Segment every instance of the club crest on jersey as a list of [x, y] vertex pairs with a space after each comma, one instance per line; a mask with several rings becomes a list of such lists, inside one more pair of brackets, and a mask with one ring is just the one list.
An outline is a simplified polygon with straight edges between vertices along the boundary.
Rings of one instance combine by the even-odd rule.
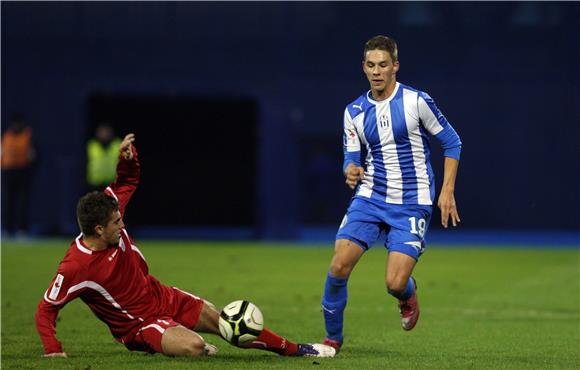
[[380, 125], [382, 128], [389, 127], [390, 125], [388, 118], [386, 115], [382, 115], [381, 117], [380, 115], [379, 121]]

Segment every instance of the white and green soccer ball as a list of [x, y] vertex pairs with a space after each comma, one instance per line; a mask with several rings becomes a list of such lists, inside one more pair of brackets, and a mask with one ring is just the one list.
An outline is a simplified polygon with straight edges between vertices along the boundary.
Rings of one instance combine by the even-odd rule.
[[219, 329], [223, 338], [235, 345], [242, 345], [255, 340], [259, 336], [263, 329], [263, 315], [259, 308], [251, 302], [243, 300], [237, 300], [226, 305], [220, 314], [219, 323]]

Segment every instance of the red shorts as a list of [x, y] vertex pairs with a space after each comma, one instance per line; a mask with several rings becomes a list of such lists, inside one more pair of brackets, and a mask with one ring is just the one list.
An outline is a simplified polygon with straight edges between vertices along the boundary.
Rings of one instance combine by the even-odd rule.
[[170, 305], [166, 313], [163, 315], [151, 318], [145, 321], [130, 333], [122, 338], [121, 341], [130, 351], [140, 351], [152, 353], [158, 352], [162, 353], [161, 339], [166, 329], [180, 325], [193, 330], [197, 323], [204, 305], [204, 300], [194, 295], [176, 288], [171, 288], [171, 294]]

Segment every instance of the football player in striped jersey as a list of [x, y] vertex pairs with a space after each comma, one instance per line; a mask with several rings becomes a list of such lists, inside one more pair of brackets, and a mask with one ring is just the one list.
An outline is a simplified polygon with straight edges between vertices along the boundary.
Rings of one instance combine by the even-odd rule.
[[[396, 41], [384, 36], [375, 36], [365, 44], [362, 68], [369, 82], [370, 89], [348, 104], [344, 112], [344, 159], [343, 170], [347, 185], [356, 191], [337, 233], [334, 252], [326, 280], [322, 305], [327, 335], [324, 343], [339, 350], [343, 342], [343, 313], [347, 303], [347, 281], [353, 269], [365, 251], [372, 247], [382, 233], [386, 233], [385, 246], [388, 252], [385, 273], [386, 291], [398, 300], [402, 327], [406, 331], [413, 329], [419, 317], [416, 282], [411, 274], [425, 247], [425, 238], [431, 218], [435, 194], [434, 174], [430, 162], [430, 135], [440, 142], [444, 151], [444, 173], [443, 184], [438, 200], [443, 228], [447, 228], [450, 220], [454, 227], [460, 222], [454, 195], [455, 183], [461, 148], [460, 138], [428, 94], [398, 82], [395, 78], [400, 66]], [[364, 145], [367, 152], [365, 162], [361, 164], [361, 149]]]

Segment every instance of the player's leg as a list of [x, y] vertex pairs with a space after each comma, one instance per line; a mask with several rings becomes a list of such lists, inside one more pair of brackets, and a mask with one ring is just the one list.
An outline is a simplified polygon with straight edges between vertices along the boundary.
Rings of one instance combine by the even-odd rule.
[[161, 341], [162, 353], [171, 356], [199, 356], [209, 353], [206, 350], [206, 344], [203, 338], [195, 332], [180, 325], [167, 328], [162, 335]]
[[326, 330], [326, 337], [323, 343], [333, 347], [338, 351], [343, 343], [343, 331], [344, 311], [346, 307], [348, 299], [348, 295], [347, 286], [349, 277], [357, 262], [359, 261], [365, 250], [353, 241], [346, 239], [338, 239], [335, 243], [335, 248], [334, 253], [326, 279], [322, 302], [322, 306]]
[[403, 329], [408, 331], [414, 328], [418, 320], [420, 312], [419, 305], [416, 292], [417, 288], [415, 280], [411, 275], [417, 261], [412, 257], [403, 253], [393, 251], [389, 253], [385, 275], [385, 282], [388, 293], [399, 300], [399, 309], [401, 317], [401, 324]]
[[216, 308], [210, 301], [204, 300], [204, 303], [194, 328], [195, 332], [209, 333], [217, 335], [220, 335], [219, 328], [219, 312]]
[[[274, 352], [283, 355], [289, 355], [296, 352], [299, 349], [297, 344], [289, 341], [266, 328], [264, 328], [262, 332], [255, 341], [244, 346], [240, 346], [240, 348], [252, 348]], [[220, 313], [212, 303], [205, 301], [202, 309], [194, 329], [195, 331], [209, 333], [221, 336], [219, 329], [219, 317]]]
[[[303, 356], [326, 357], [332, 357], [335, 352], [316, 344], [315, 345], [299, 344], [290, 341], [267, 328], [264, 328], [256, 340], [240, 347], [241, 348], [251, 348], [273, 352], [280, 355], [287, 356]], [[194, 328], [195, 332], [209, 333], [221, 336], [219, 329], [219, 312], [215, 306], [210, 302], [205, 300], [202, 308]]]
[[417, 262], [414, 258], [401, 252], [391, 251], [389, 253], [385, 271], [385, 284], [388, 292], [397, 298], [402, 299], [407, 299], [413, 294], [414, 288], [414, 284], [412, 284], [413, 279], [411, 276], [413, 270]]
[[196, 356], [215, 353], [218, 349], [206, 343], [200, 335], [189, 329], [167, 316], [162, 316], [147, 321], [138, 329], [136, 333], [122, 339], [122, 341], [129, 350], [134, 350], [152, 353], [162, 353], [169, 356]]
[[381, 228], [377, 218], [374, 214], [374, 206], [368, 202], [360, 199], [354, 199], [349, 208], [337, 233], [334, 253], [326, 279], [322, 304], [326, 330], [326, 337], [324, 344], [330, 345], [339, 350], [343, 341], [343, 318], [348, 299], [347, 286], [349, 276], [365, 251], [374, 243], [380, 234]]
[[424, 249], [425, 242], [424, 238], [428, 227], [431, 215], [431, 207], [423, 206], [391, 205], [386, 214], [386, 221], [392, 226], [386, 242], [389, 253], [385, 271], [385, 283], [388, 293], [399, 300], [399, 308], [401, 316], [401, 324], [404, 330], [410, 330], [414, 328], [418, 320], [420, 312], [416, 291], [417, 287], [415, 279], [411, 276], [414, 268]]

